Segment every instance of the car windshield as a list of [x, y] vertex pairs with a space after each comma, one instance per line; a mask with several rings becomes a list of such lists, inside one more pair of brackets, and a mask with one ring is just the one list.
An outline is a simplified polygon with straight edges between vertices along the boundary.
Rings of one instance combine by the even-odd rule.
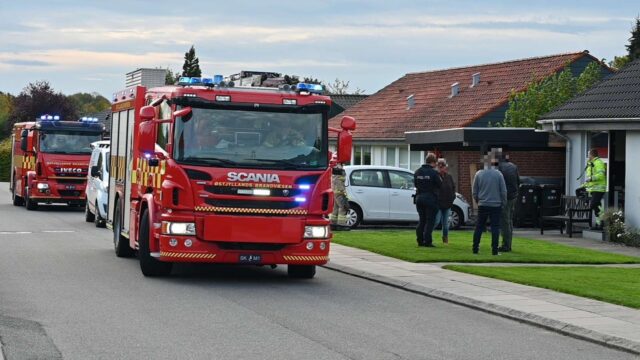
[[41, 152], [48, 153], [75, 154], [91, 154], [92, 151], [90, 143], [101, 140], [101, 133], [73, 132], [45, 132], [40, 135], [40, 142], [39, 147]]
[[311, 113], [268, 111], [193, 108], [192, 113], [177, 120], [175, 125], [174, 158], [178, 163], [210, 166], [233, 167], [300, 169], [323, 168], [327, 166], [327, 142], [326, 121], [320, 112]]

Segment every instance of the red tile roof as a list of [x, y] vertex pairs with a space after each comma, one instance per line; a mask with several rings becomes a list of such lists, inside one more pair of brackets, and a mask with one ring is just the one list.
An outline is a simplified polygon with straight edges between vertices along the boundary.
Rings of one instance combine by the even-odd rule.
[[[541, 80], [562, 69], [567, 65], [585, 56], [595, 59], [586, 51], [525, 59], [498, 63], [407, 74], [374, 94], [363, 100], [331, 120], [330, 126], [339, 126], [339, 121], [342, 116], [347, 115], [355, 117], [357, 122], [357, 128], [353, 135], [355, 139], [381, 140], [404, 139], [404, 132], [455, 128], [467, 126], [508, 102], [509, 96], [512, 90], [523, 91], [533, 79]], [[471, 88], [472, 76], [476, 73], [480, 73], [480, 85]], [[452, 84], [458, 82], [460, 91], [456, 97], [450, 97]], [[407, 96], [414, 95], [415, 105], [412, 109], [408, 109]]]

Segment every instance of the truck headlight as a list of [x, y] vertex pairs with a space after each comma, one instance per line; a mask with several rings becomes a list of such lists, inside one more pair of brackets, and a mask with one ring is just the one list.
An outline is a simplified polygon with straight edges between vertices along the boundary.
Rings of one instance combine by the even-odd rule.
[[305, 238], [309, 239], [310, 238], [328, 238], [329, 234], [329, 227], [327, 226], [305, 226], [304, 237]]
[[44, 190], [49, 189], [49, 184], [47, 183], [38, 183], [37, 185], [37, 189], [40, 190]]
[[163, 234], [176, 235], [195, 235], [196, 233], [195, 223], [189, 222], [175, 222], [163, 221], [162, 223], [161, 230]]

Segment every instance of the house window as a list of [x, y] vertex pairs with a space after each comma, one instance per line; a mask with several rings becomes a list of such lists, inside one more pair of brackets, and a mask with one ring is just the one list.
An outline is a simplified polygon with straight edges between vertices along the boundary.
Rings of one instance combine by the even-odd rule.
[[405, 147], [400, 147], [399, 152], [399, 167], [405, 168], [408, 169], [409, 167], [409, 152], [407, 148]]
[[419, 168], [422, 164], [424, 159], [422, 157], [422, 152], [420, 151], [411, 151], [410, 154], [410, 168], [411, 170], [415, 170]]
[[371, 146], [365, 145], [361, 146], [355, 146], [354, 165], [371, 165]]
[[396, 166], [396, 147], [386, 147], [386, 163], [384, 163], [388, 166]]

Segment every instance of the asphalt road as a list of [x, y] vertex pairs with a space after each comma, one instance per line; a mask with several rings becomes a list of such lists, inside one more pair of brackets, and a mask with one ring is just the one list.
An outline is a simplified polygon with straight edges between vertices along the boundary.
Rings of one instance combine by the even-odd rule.
[[253, 267], [214, 266], [177, 266], [172, 277], [160, 279], [143, 278], [136, 259], [119, 259], [113, 254], [110, 231], [85, 223], [82, 212], [59, 206], [43, 207], [35, 212], [10, 205], [7, 183], [0, 184], [0, 334], [5, 359], [402, 359], [634, 359], [632, 355], [470, 309], [323, 269], [311, 280], [290, 280], [284, 266], [276, 269]]

